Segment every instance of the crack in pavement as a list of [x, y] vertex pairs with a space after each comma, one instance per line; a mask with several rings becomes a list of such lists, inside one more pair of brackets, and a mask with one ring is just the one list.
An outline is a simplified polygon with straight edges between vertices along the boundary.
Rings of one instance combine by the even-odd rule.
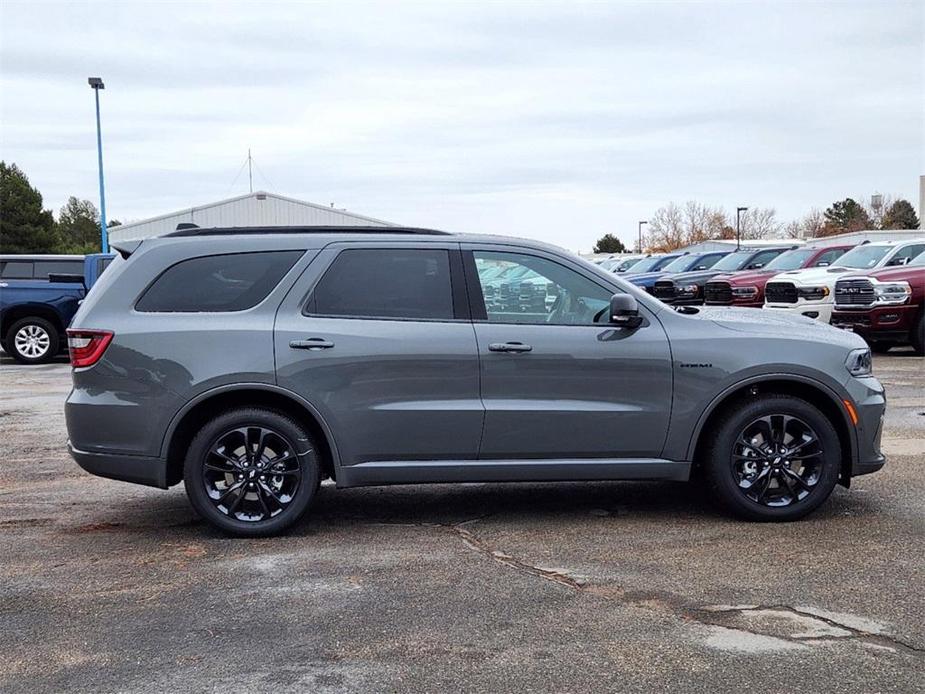
[[[497, 549], [464, 527], [496, 514], [486, 514], [455, 523], [377, 523], [377, 525], [397, 525], [437, 529], [451, 533], [462, 541], [465, 546], [508, 568], [555, 583], [580, 593], [615, 601], [625, 606], [670, 613], [688, 622], [741, 632], [752, 636], [772, 638], [795, 644], [823, 643], [833, 641], [854, 641], [902, 652], [918, 658], [925, 656], [925, 649], [892, 635], [865, 630], [829, 616], [822, 610], [795, 607], [781, 604], [769, 605], [708, 606], [698, 605], [675, 594], [657, 591], [628, 591], [618, 586], [600, 586], [578, 579], [561, 569], [544, 568], [524, 561]], [[748, 617], [769, 611], [792, 615], [799, 618], [813, 620], [829, 628], [848, 632], [844, 634], [790, 635], [775, 634], [731, 624], [729, 620], [722, 619], [723, 615]]]

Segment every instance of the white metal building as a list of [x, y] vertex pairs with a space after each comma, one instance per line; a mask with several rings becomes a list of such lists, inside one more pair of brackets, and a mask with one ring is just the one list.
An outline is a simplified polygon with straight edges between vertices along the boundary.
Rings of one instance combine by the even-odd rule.
[[393, 223], [326, 206], [316, 204], [262, 191], [256, 192], [114, 227], [109, 230], [110, 241], [132, 240], [164, 235], [174, 231], [179, 223], [191, 223], [206, 227], [302, 226], [398, 226]]
[[900, 241], [925, 237], [925, 233], [920, 229], [902, 229], [900, 230], [866, 230], [846, 233], [825, 237], [807, 239], [807, 243], [816, 246], [856, 245], [866, 241], [874, 242], [879, 241]]

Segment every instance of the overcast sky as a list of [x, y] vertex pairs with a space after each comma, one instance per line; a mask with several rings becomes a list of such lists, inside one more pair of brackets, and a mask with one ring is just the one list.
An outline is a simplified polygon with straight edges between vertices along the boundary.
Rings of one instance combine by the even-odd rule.
[[71, 194], [98, 202], [93, 96], [86, 77], [103, 76], [102, 109], [108, 216], [127, 222], [248, 192], [246, 171], [237, 176], [250, 146], [255, 160], [254, 187], [406, 224], [529, 236], [584, 250], [606, 231], [633, 240], [637, 223], [666, 202], [692, 199], [733, 210], [736, 205], [774, 207], [785, 221], [840, 198], [879, 192], [907, 197], [918, 207], [918, 177], [923, 172], [923, 82], [925, 2], [619, 3], [532, 2], [432, 3], [63, 3], [2, 1], [2, 157], [21, 166], [56, 211]]

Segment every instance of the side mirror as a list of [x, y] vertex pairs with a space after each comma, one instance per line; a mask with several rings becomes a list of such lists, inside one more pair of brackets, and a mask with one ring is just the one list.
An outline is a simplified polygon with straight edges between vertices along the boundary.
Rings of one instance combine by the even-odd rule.
[[765, 265], [762, 263], [753, 263], [749, 265], [749, 269], [759, 269], [763, 267]]
[[619, 327], [630, 329], [638, 328], [642, 324], [643, 320], [638, 311], [638, 304], [636, 298], [629, 294], [619, 293], [612, 296], [610, 303], [610, 323]]
[[908, 262], [909, 258], [905, 257], [899, 257], [893, 259], [887, 263], [887, 266], [903, 266]]
[[825, 261], [821, 261], [816, 264], [816, 267], [827, 267], [831, 264], [830, 263]]

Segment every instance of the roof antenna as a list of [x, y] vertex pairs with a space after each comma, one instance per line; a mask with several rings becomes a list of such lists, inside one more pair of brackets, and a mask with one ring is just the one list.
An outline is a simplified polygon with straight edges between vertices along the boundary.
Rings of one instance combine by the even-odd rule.
[[253, 193], [252, 168], [252, 163], [251, 150], [249, 147], [248, 152], [248, 156], [247, 161], [248, 167], [249, 183], [249, 187], [250, 193]]

